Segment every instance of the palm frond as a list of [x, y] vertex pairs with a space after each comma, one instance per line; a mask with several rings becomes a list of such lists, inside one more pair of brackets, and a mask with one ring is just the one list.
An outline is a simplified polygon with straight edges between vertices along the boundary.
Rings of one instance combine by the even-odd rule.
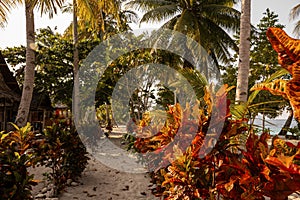
[[229, 50], [230, 49], [237, 50], [238, 48], [236, 44], [232, 38], [230, 37], [228, 33], [219, 26], [209, 19], [206, 18], [201, 21], [200, 28], [200, 44], [208, 51], [212, 49], [215, 53], [218, 59], [223, 62], [228, 62], [231, 54]]
[[172, 3], [175, 3], [170, 0], [146, 0], [148, 1], [142, 0], [134, 0], [125, 4], [125, 9], [129, 9], [130, 8], [135, 9], [139, 11], [146, 12], [148, 11], [162, 6], [174, 4]]
[[[282, 68], [281, 69], [277, 71], [273, 74], [265, 81], [263, 82], [266, 83], [270, 83], [270, 82], [283, 76], [289, 74], [289, 73], [286, 69]], [[255, 90], [249, 95], [248, 102], [249, 105], [252, 104], [252, 103], [260, 91], [261, 90]]]
[[[275, 101], [269, 101], [263, 102], [252, 104], [248, 106], [250, 109], [254, 107], [258, 107], [262, 105], [267, 105], [277, 103], [283, 103], [286, 101], [282, 100], [279, 100]], [[267, 108], [261, 108], [264, 109], [265, 112]], [[270, 110], [274, 110], [272, 109], [270, 108]]]
[[68, 4], [63, 5], [61, 8], [62, 13], [72, 13], [73, 12], [73, 8], [71, 3], [66, 3]]
[[291, 20], [294, 20], [300, 16], [300, 4], [296, 5], [296, 6], [291, 9], [293, 10], [291, 10], [289, 15]]
[[227, 63], [231, 56], [230, 49], [237, 50], [237, 46], [231, 37], [229, 36], [228, 31], [232, 31], [236, 32], [238, 30], [240, 21], [240, 12], [234, 9], [233, 5], [238, 1], [234, 0], [202, 0], [192, 1], [170, 0], [152, 0], [148, 1], [142, 0], [133, 0], [126, 4], [129, 7], [134, 8], [145, 13], [140, 22], [156, 22], [168, 20], [161, 28], [168, 28], [179, 31], [194, 39], [198, 42], [212, 55], [214, 55], [215, 60], [219, 59], [219, 61]]
[[186, 34], [188, 31], [193, 30], [189, 28], [192, 27], [196, 25], [197, 23], [194, 17], [193, 17], [191, 12], [190, 12], [186, 9], [184, 9], [176, 23], [174, 27], [175, 32], [176, 31], [179, 31]]
[[175, 16], [171, 19], [164, 23], [161, 27], [161, 29], [167, 28], [173, 30], [176, 24], [177, 20], [180, 20], [178, 19], [182, 16], [180, 14], [176, 16]]
[[79, 20], [84, 19], [89, 19], [89, 22], [91, 26], [91, 28], [96, 29], [96, 28], [98, 25], [99, 20], [101, 20], [101, 19], [98, 14], [102, 12], [100, 8], [98, 6], [97, 1], [93, 0], [79, 0], [81, 1], [77, 1], [77, 15], [79, 19]]
[[20, 0], [1, 0], [0, 3], [0, 27], [2, 27], [2, 29], [7, 22], [7, 15], [10, 11], [10, 9], [14, 8], [19, 1], [20, 3]]
[[204, 0], [200, 2], [205, 5], [211, 4], [212, 6], [213, 4], [222, 5], [229, 7], [232, 7], [239, 2], [241, 1], [239, 0]]
[[203, 6], [204, 13], [199, 13], [199, 15], [209, 19], [215, 23], [216, 24], [222, 27], [228, 29], [226, 30], [236, 31], [239, 29], [240, 25], [240, 12], [233, 8], [222, 5], [206, 5], [208, 6]]
[[175, 15], [179, 14], [180, 10], [180, 8], [176, 5], [164, 5], [153, 9], [149, 11], [144, 14], [141, 20], [141, 22], [151, 22], [149, 23], [155, 22], [164, 21], [168, 19], [169, 19]]
[[[300, 4], [299, 4], [294, 7], [292, 9], [289, 14], [290, 20], [294, 20], [299, 17], [300, 17]], [[300, 20], [296, 22], [295, 27], [293, 31], [294, 34], [299, 37], [300, 35]]]
[[125, 16], [126, 19], [129, 23], [134, 22], [136, 23], [137, 22], [139, 18], [138, 14], [133, 11], [127, 10], [123, 10], [125, 11], [121, 11], [120, 14], [121, 15]]
[[33, 7], [39, 9], [41, 13], [41, 15], [45, 13], [48, 13], [50, 18], [52, 18], [57, 12], [58, 8], [60, 9], [63, 5], [65, 1], [66, 0], [50, 0], [52, 1], [46, 0], [34, 0], [31, 2]]
[[294, 34], [299, 37], [300, 35], [300, 19], [297, 23], [296, 21], [295, 27], [293, 31]]
[[119, 11], [121, 10], [120, 2], [119, 1], [111, 0], [100, 0], [102, 1], [98, 1], [98, 6], [100, 9], [101, 10], [108, 15], [112, 15], [115, 19], [120, 26], [121, 19], [120, 21]]
[[244, 119], [246, 114], [247, 114], [248, 110], [248, 108], [247, 103], [243, 102], [239, 103], [241, 104], [231, 104], [230, 107], [230, 113], [231, 113], [233, 118], [236, 119]]

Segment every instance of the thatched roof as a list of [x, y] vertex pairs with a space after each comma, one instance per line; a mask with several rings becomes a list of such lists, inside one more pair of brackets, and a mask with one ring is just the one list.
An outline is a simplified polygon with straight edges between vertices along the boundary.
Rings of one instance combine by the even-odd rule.
[[[20, 102], [21, 96], [22, 93], [16, 80], [12, 73], [9, 69], [3, 56], [0, 50], [0, 98], [5, 98], [10, 99], [14, 101]], [[51, 101], [48, 94], [34, 91], [33, 96], [30, 107], [31, 110], [38, 110], [43, 109], [52, 110]]]
[[9, 69], [0, 51], [0, 98], [7, 98], [16, 101], [20, 101], [21, 93], [17, 82], [12, 73]]

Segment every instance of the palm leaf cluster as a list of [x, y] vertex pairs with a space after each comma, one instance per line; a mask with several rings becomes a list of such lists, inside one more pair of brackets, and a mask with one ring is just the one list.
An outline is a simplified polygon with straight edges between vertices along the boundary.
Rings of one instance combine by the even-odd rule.
[[[292, 9], [290, 13], [290, 16], [291, 20], [294, 20], [300, 17], [300, 4], [299, 4], [294, 7]], [[294, 32], [297, 36], [300, 36], [300, 20], [298, 21], [297, 21], [295, 25]]]
[[17, 2], [19, 1], [17, 0], [1, 0], [0, 3], [0, 27], [4, 27], [4, 26], [7, 22], [7, 15], [11, 8], [15, 7]]
[[240, 12], [233, 8], [233, 4], [238, 3], [234, 0], [158, 0], [152, 0], [148, 1], [140, 0], [132, 0], [125, 5], [130, 8], [138, 10], [144, 13], [143, 17], [141, 18], [141, 22], [160, 22], [164, 21], [165, 23], [161, 28], [167, 28], [178, 31], [187, 35], [201, 44], [208, 53], [214, 57], [216, 61], [228, 63], [229, 62], [230, 54], [230, 49], [237, 50], [237, 46], [229, 34], [231, 32], [236, 32], [239, 28], [240, 16]]
[[52, 18], [63, 5], [66, 0], [50, 0], [52, 1], [46, 0], [31, 0], [30, 3], [36, 8], [40, 11], [41, 11], [41, 16], [44, 13], [48, 13], [50, 18]]
[[[77, 0], [77, 10], [78, 24], [79, 40], [89, 38], [98, 38], [105, 39], [108, 32], [112, 32], [116, 30], [120, 30], [123, 31], [128, 29], [128, 23], [136, 21], [138, 17], [135, 12], [127, 10], [122, 10], [121, 7], [123, 0], [117, 1], [119, 0]], [[69, 4], [64, 5], [62, 11], [64, 12], [73, 13], [73, 6], [70, 2]], [[67, 37], [72, 37], [72, 23], [66, 30], [64, 35]]]

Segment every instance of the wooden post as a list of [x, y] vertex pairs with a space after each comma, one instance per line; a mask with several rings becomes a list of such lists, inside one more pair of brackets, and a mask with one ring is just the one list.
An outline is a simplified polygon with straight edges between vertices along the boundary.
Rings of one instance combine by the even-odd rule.
[[45, 126], [46, 118], [46, 114], [47, 110], [45, 109], [43, 109], [43, 120], [41, 129], [43, 130]]
[[4, 119], [4, 128], [3, 129], [7, 131], [7, 126], [6, 113], [7, 109], [6, 111], [6, 98], [4, 98], [4, 115], [3, 113], [4, 117], [3, 115]]

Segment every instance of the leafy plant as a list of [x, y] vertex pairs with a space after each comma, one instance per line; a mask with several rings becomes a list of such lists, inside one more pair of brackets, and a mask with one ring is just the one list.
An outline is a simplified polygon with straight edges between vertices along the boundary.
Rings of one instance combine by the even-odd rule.
[[47, 127], [45, 131], [42, 133], [45, 140], [45, 142], [38, 153], [37, 151], [38, 156], [42, 158], [41, 164], [51, 168], [53, 170], [46, 176], [55, 186], [55, 190], [54, 195], [56, 195], [64, 188], [66, 184], [68, 179], [76, 180], [81, 174], [85, 168], [88, 160], [86, 148], [81, 141], [79, 136], [74, 127], [65, 122], [62, 120], [60, 121], [56, 121], [51, 127]]
[[[246, 123], [244, 118], [239, 119], [232, 116], [228, 109], [229, 105], [225, 106], [222, 103], [226, 97], [228, 89], [222, 88], [215, 94], [206, 93], [203, 98], [206, 104], [205, 109], [199, 109], [200, 117], [194, 120], [190, 120], [188, 125], [184, 117], [188, 116], [189, 108], [183, 109], [180, 105], [170, 106], [168, 111], [169, 117], [162, 129], [155, 135], [149, 138], [136, 138], [134, 145], [137, 151], [142, 153], [153, 152], [159, 152], [156, 154], [145, 155], [145, 159], [149, 164], [149, 169], [154, 170], [151, 175], [152, 181], [156, 186], [152, 193], [165, 199], [248, 199], [264, 199], [265, 195], [273, 199], [284, 199], [293, 192], [300, 190], [300, 169], [299, 164], [300, 150], [300, 143], [296, 146], [274, 137], [272, 145], [268, 145], [269, 135], [265, 132], [258, 136], [254, 132]], [[214, 127], [210, 119], [219, 115], [212, 116], [212, 109], [221, 110], [226, 110], [225, 121], [225, 125], [219, 130], [215, 130], [207, 127]], [[139, 122], [139, 127], [136, 131], [138, 135], [148, 136], [157, 131], [155, 127], [150, 128], [146, 126], [151, 122], [151, 118], [147, 115]], [[191, 128], [197, 133], [190, 144], [184, 143], [190, 135]], [[170, 145], [170, 142], [174, 143], [173, 138], [179, 134], [180, 142]], [[217, 142], [214, 139], [218, 131], [222, 131]], [[245, 136], [244, 141], [240, 139], [243, 134]], [[180, 125], [184, 128], [179, 129]], [[215, 98], [211, 98], [213, 94]], [[215, 121], [216, 125], [219, 121]]]
[[31, 127], [29, 123], [24, 127], [20, 128], [15, 126], [16, 130], [6, 133], [4, 131], [0, 132], [0, 199], [17, 200], [22, 200], [33, 199], [31, 193], [32, 186], [38, 184], [34, 180], [33, 175], [29, 173], [27, 169], [35, 164], [37, 158], [35, 157], [33, 149], [38, 146], [40, 141], [35, 138], [35, 134], [31, 131]]

